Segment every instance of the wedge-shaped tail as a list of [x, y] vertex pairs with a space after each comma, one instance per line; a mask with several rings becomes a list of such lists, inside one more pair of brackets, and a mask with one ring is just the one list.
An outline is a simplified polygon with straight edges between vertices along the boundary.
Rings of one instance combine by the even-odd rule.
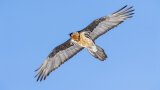
[[95, 46], [91, 46], [87, 48], [87, 49], [91, 55], [100, 60], [103, 61], [107, 58], [107, 56], [104, 51], [103, 49], [96, 45]]

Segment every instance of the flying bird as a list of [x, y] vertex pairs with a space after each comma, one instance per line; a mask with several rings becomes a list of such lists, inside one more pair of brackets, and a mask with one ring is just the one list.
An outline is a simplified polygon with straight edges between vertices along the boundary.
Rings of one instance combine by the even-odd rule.
[[134, 13], [132, 13], [134, 10], [132, 6], [128, 8], [127, 9], [127, 5], [117, 11], [107, 16], [102, 17], [93, 21], [92, 23], [82, 30], [75, 32], [71, 33], [70, 35], [70, 39], [67, 40], [67, 41], [53, 49], [52, 51], [38, 69], [34, 70], [39, 72], [34, 76], [37, 77], [38, 75], [37, 81], [40, 80], [40, 81], [44, 79], [45, 80], [48, 75], [54, 70], [56, 69], [66, 61], [68, 60], [79, 52], [83, 49], [86, 48], [92, 56], [102, 61], [106, 60], [107, 56], [103, 49], [100, 47], [96, 45], [94, 41], [100, 36], [112, 29], [120, 24], [125, 20], [128, 18], [131, 18]]

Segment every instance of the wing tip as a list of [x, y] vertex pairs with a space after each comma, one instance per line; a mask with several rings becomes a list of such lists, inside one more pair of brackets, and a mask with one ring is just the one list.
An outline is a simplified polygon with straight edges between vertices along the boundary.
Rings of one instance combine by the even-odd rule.
[[[125, 13], [128, 13], [136, 10], [135, 9], [132, 9], [134, 6], [130, 6], [129, 8], [128, 5], [123, 6], [122, 8], [111, 14], [116, 14], [116, 13], [124, 13], [125, 14]], [[128, 8], [127, 7], [128, 7]], [[131, 9], [132, 9], [132, 10]], [[123, 10], [123, 11], [122, 11]]]
[[33, 77], [36, 78], [37, 76], [39, 77], [35, 80], [38, 82], [39, 80], [41, 83], [41, 81], [46, 79], [46, 75], [43, 74], [45, 73], [40, 72], [42, 73], [39, 73]]
[[118, 10], [111, 14], [114, 14], [122, 10], [128, 6], [129, 5], [126, 5], [124, 6]]

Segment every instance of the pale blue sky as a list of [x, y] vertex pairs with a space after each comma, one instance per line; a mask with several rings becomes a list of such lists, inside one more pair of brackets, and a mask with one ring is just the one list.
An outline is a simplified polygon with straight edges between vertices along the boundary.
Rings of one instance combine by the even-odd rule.
[[[160, 0], [0, 0], [0, 52], [1, 61], [0, 66], [0, 90], [160, 90], [160, 18]], [[68, 61], [55, 71], [51, 73], [45, 81], [41, 82], [36, 82], [36, 79], [33, 78], [36, 73], [34, 71], [46, 58], [53, 48], [67, 40], [69, 37], [69, 33], [79, 30], [83, 29], [85, 27], [95, 19], [110, 14], [115, 11], [126, 5], [134, 6], [135, 10], [135, 14], [133, 18], [127, 20], [116, 28], [107, 33], [96, 40], [96, 43], [104, 49], [107, 54], [109, 58], [103, 62], [98, 60], [93, 57], [85, 50], [82, 51]]]

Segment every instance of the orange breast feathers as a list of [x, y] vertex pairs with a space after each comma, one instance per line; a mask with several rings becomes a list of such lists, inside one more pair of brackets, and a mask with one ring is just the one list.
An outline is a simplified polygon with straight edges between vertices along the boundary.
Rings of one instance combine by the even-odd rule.
[[79, 34], [78, 32], [74, 32], [72, 36], [71, 35], [72, 40], [73, 40], [79, 45], [83, 47], [87, 47], [86, 48], [89, 46], [94, 46], [95, 45], [93, 41], [90, 39], [85, 37], [84, 32], [82, 32]]
[[77, 43], [82, 46], [88, 48], [86, 47], [93, 46], [95, 45], [93, 41], [90, 39], [85, 37], [84, 32], [81, 32], [80, 35], [80, 41], [78, 42]]
[[79, 38], [79, 33], [78, 32], [74, 32], [72, 36], [70, 37], [75, 41], [79, 41], [80, 37]]

